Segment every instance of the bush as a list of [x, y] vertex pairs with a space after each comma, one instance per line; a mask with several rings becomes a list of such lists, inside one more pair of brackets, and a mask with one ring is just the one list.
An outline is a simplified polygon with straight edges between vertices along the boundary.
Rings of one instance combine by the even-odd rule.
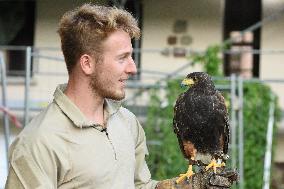
[[145, 129], [150, 155], [147, 160], [151, 172], [153, 177], [158, 180], [177, 176], [177, 174], [187, 171], [186, 163], [184, 158], [180, 151], [176, 136], [173, 131], [172, 125], [173, 111], [173, 104], [179, 93], [183, 91], [175, 85], [179, 82], [177, 80], [173, 80], [168, 82], [166, 90], [166, 96], [163, 101], [158, 95], [159, 91], [154, 89], [151, 93], [151, 99], [149, 108], [147, 114], [147, 119]]
[[[263, 177], [264, 159], [266, 147], [266, 138], [267, 128], [269, 116], [269, 108], [271, 100], [271, 95], [272, 91], [268, 86], [260, 83], [245, 83], [244, 88], [244, 109], [243, 113], [244, 119], [244, 174], [245, 188], [262, 188], [263, 181]], [[281, 112], [277, 102], [277, 97], [274, 102], [276, 106], [274, 116], [275, 114], [274, 137], [276, 132], [276, 123], [280, 120]], [[275, 141], [273, 141], [273, 148], [275, 145]]]

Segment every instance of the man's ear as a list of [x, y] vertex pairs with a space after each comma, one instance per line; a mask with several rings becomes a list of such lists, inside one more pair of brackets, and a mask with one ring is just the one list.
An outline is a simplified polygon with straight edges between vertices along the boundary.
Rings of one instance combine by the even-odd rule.
[[89, 75], [93, 73], [94, 67], [94, 57], [93, 59], [90, 55], [86, 54], [83, 54], [80, 58], [79, 60], [80, 66], [83, 72], [87, 75]]

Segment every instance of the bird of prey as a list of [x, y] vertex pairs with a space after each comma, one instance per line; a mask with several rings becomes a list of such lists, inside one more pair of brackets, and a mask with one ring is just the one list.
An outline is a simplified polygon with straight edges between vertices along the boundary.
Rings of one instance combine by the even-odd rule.
[[175, 105], [174, 110], [173, 126], [179, 142], [180, 148], [185, 158], [189, 160], [189, 167], [187, 173], [180, 175], [176, 182], [178, 183], [183, 180], [190, 177], [195, 173], [192, 170], [192, 165], [197, 165], [206, 166], [206, 170], [212, 168], [216, 174], [216, 168], [219, 167], [225, 166], [225, 162], [228, 157], [228, 147], [230, 131], [229, 130], [229, 123], [227, 110], [224, 98], [220, 92], [216, 90], [213, 82], [210, 76], [203, 72], [194, 72], [187, 75], [187, 77], [182, 81], [181, 85], [189, 86], [188, 90], [181, 94], [178, 98]]

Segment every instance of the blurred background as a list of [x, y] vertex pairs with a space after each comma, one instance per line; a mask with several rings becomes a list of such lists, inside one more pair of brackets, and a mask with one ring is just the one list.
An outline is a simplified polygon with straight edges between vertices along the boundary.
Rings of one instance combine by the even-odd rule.
[[[100, 4], [114, 6], [128, 10], [137, 18], [142, 31], [142, 38], [138, 41], [133, 41], [134, 52], [133, 56], [139, 72], [127, 83], [128, 94], [123, 104], [137, 115], [145, 129], [150, 155], [147, 160], [154, 179], [162, 179], [173, 177], [186, 170], [187, 165], [180, 152], [172, 127], [173, 106], [176, 98], [182, 91], [179, 87], [179, 81], [189, 73], [195, 71], [205, 71], [212, 75], [217, 88], [222, 91], [227, 101], [231, 124], [230, 161], [228, 166], [239, 169], [240, 181], [234, 188], [271, 188], [284, 189], [284, 39], [283, 35], [284, 25], [284, 0], [278, 0], [213, 0], [104, 0], [90, 2]], [[0, 160], [0, 188], [4, 188], [8, 168], [7, 161], [8, 147], [16, 136], [27, 123], [53, 99], [53, 92], [58, 84], [67, 82], [68, 77], [63, 56], [60, 49], [60, 41], [57, 31], [58, 22], [63, 13], [89, 1], [79, 0], [0, 0], [0, 57], [1, 88]]]

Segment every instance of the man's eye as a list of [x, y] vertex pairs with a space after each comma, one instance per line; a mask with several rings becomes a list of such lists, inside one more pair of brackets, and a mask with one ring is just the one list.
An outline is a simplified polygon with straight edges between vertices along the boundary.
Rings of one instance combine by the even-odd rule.
[[126, 58], [119, 58], [118, 62], [120, 63], [124, 63]]
[[123, 57], [118, 60], [123, 61], [126, 59]]

